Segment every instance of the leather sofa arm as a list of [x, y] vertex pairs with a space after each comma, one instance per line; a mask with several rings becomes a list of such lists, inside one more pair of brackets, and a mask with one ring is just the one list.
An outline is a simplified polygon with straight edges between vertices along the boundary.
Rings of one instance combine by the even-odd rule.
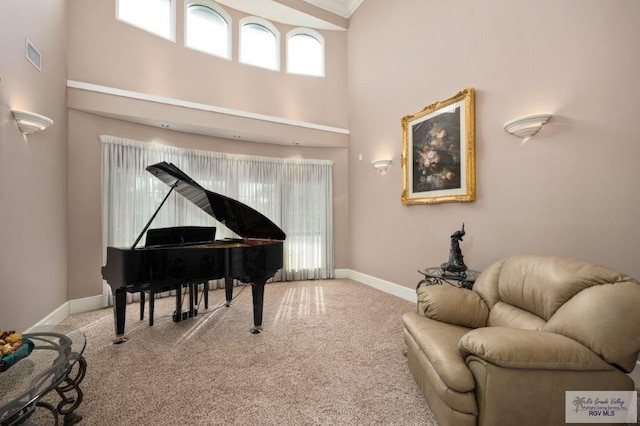
[[478, 329], [472, 330], [463, 336], [459, 343], [459, 349], [465, 358], [469, 355], [474, 355], [492, 364], [507, 368], [521, 369], [602, 371], [616, 369], [583, 345], [567, 337], [557, 334], [543, 331], [518, 329], [507, 327], [485, 327]]
[[427, 318], [451, 324], [469, 328], [486, 327], [489, 311], [487, 305], [477, 293], [471, 290], [445, 285], [430, 285], [420, 287], [417, 291], [417, 296], [419, 307], [424, 313]]

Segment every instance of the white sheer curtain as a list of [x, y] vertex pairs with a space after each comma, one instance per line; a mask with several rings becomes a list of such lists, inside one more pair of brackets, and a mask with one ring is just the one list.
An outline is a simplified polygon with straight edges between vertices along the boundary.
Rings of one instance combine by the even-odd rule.
[[[169, 190], [168, 186], [145, 170], [148, 165], [163, 161], [173, 163], [206, 189], [228, 196], [254, 208], [276, 223], [288, 235], [284, 245], [283, 267], [273, 280], [332, 279], [334, 272], [333, 245], [332, 162], [327, 160], [282, 159], [265, 157], [227, 154], [179, 148], [104, 135], [99, 137], [102, 143], [102, 205], [103, 265], [106, 261], [106, 246], [130, 247]], [[151, 225], [152, 228], [191, 225], [217, 226], [216, 238], [237, 237], [234, 233], [178, 194], [172, 194]], [[110, 288], [105, 283], [105, 297], [110, 298]]]

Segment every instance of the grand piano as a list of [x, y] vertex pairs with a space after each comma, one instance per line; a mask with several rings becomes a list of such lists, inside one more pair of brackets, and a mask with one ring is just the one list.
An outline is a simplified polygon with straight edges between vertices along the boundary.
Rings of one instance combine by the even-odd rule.
[[[277, 225], [256, 210], [236, 200], [205, 189], [173, 164], [162, 162], [145, 168], [171, 188], [162, 202], [131, 247], [107, 247], [106, 265], [102, 269], [102, 276], [110, 286], [114, 297], [115, 344], [126, 342], [125, 325], [126, 293], [140, 292], [143, 298], [145, 292], [151, 292], [149, 315], [153, 315], [152, 307], [153, 293], [168, 290], [176, 290], [176, 311], [173, 316], [175, 322], [198, 314], [193, 301], [197, 299], [197, 285], [211, 280], [224, 278], [226, 303], [228, 307], [233, 297], [233, 279], [252, 284], [253, 334], [261, 332], [264, 289], [265, 284], [283, 265], [283, 245], [286, 235]], [[157, 229], [148, 229], [161, 207], [174, 190], [241, 237], [237, 239], [214, 240], [215, 227], [181, 227]], [[189, 289], [189, 311], [181, 312], [181, 290], [184, 286]], [[145, 247], [136, 247], [147, 229]], [[207, 284], [203, 291], [206, 297]]]

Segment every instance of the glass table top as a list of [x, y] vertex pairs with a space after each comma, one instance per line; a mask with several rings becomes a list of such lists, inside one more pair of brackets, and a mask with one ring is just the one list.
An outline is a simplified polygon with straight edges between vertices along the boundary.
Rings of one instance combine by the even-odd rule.
[[9, 419], [34, 403], [64, 379], [78, 359], [82, 357], [86, 342], [84, 334], [81, 330], [74, 330], [57, 327], [39, 327], [30, 329], [28, 333], [23, 333], [23, 338], [29, 338], [34, 344], [34, 349], [30, 354], [16, 363], [10, 368], [0, 374], [0, 423], [4, 424]]
[[424, 279], [419, 282], [416, 290], [423, 284], [431, 285], [434, 284], [444, 284], [444, 283], [463, 288], [471, 289], [480, 273], [479, 271], [469, 269], [463, 272], [455, 273], [445, 271], [440, 267], [429, 267], [427, 268], [419, 269], [418, 272], [424, 276]]

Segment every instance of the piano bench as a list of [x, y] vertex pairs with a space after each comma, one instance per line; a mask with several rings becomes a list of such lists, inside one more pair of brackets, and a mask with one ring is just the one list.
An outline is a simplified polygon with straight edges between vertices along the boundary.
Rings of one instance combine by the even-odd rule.
[[[172, 291], [181, 292], [183, 287], [188, 287], [191, 285], [185, 282], [174, 287], [168, 287], [157, 289], [152, 288], [140, 291], [140, 321], [144, 320], [144, 315], [146, 298], [146, 294], [149, 293], [149, 326], [153, 326], [154, 318], [154, 312], [155, 294], [161, 292]], [[194, 284], [194, 293], [192, 294], [190, 289], [189, 294], [191, 299], [190, 304], [190, 310], [187, 315], [188, 317], [195, 316], [194, 308], [194, 304], [197, 304], [197, 299], [198, 287], [201, 283], [203, 286], [203, 296], [205, 309], [208, 309], [208, 300], [209, 282], [205, 280], [205, 282]], [[176, 298], [180, 300], [183, 299], [176, 293]]]
[[181, 291], [181, 285], [179, 285], [175, 287], [163, 287], [158, 289], [154, 288], [150, 288], [146, 290], [142, 290], [140, 293], [140, 321], [144, 320], [144, 315], [146, 294], [149, 293], [149, 326], [153, 326], [154, 317], [155, 293], [170, 291]]
[[140, 291], [140, 321], [144, 320], [145, 300], [146, 296], [145, 296], [148, 291], [149, 295], [149, 326], [153, 326], [154, 312], [155, 291], [152, 289], [144, 291]]

